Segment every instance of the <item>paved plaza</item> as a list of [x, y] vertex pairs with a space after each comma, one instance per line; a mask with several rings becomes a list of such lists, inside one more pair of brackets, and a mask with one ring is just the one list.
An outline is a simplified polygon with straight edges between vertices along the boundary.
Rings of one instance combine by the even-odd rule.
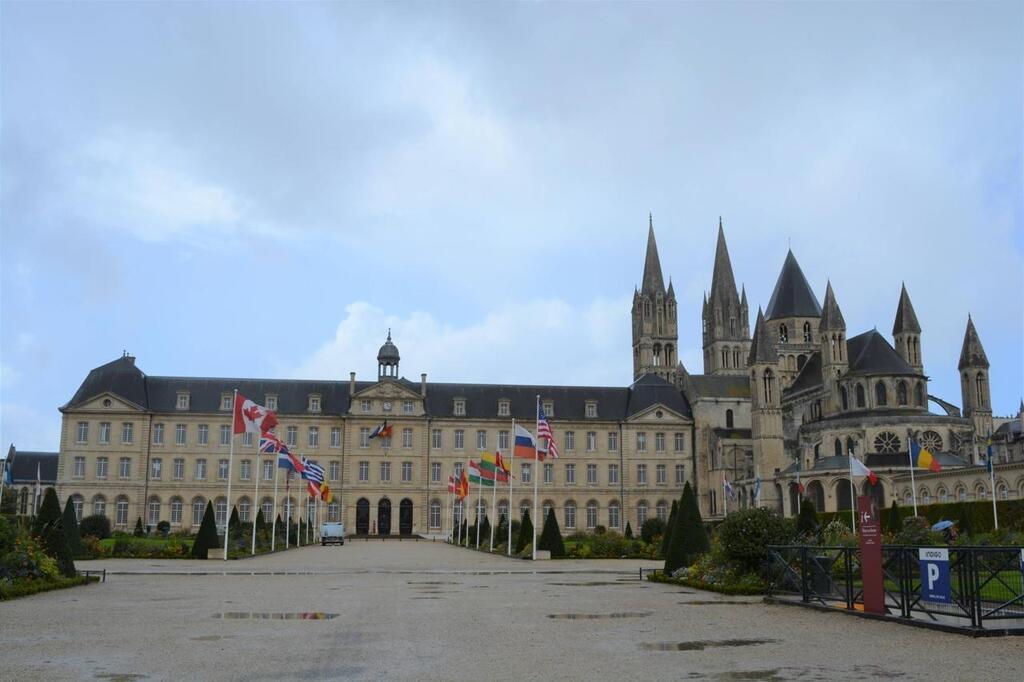
[[343, 547], [313, 547], [246, 561], [111, 560], [79, 563], [82, 568], [107, 568], [107, 583], [32, 596], [1, 604], [0, 678], [12, 680], [100, 679], [115, 680], [150, 679], [403, 679], [448, 680], [608, 679], [819, 680], [892, 678], [942, 680], [1020, 680], [1024, 638], [979, 639], [785, 606], [765, 606], [759, 598], [726, 596], [638, 581], [637, 568], [656, 564], [637, 561], [565, 561], [532, 563], [495, 557], [428, 542], [349, 542]]

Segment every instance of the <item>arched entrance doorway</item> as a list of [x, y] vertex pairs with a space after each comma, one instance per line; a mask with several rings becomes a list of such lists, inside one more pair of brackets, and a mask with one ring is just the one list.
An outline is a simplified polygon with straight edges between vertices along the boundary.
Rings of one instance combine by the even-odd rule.
[[383, 536], [390, 535], [391, 529], [391, 505], [390, 500], [386, 498], [382, 498], [378, 504], [377, 526], [378, 534]]
[[814, 480], [806, 488], [807, 493], [806, 497], [812, 502], [815, 509], [817, 512], [825, 511], [825, 496], [823, 487], [820, 481]]
[[356, 510], [356, 535], [369, 535], [369, 527], [370, 505], [368, 499], [362, 498], [357, 501]]
[[400, 501], [399, 534], [405, 536], [412, 535], [413, 523], [413, 502], [407, 498]]

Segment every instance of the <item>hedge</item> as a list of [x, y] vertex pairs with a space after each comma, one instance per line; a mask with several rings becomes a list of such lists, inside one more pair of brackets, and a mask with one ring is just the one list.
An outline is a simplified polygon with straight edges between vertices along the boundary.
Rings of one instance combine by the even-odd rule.
[[[986, 533], [994, 530], [991, 499], [965, 502], [934, 503], [927, 505], [918, 504], [918, 514], [925, 517], [933, 524], [943, 519], [957, 521], [959, 532], [971, 534]], [[1011, 529], [1024, 531], [1024, 499], [996, 501], [1000, 529]], [[849, 523], [851, 511], [819, 513], [819, 518], [823, 527], [833, 520]], [[900, 510], [905, 517], [913, 514], [913, 506], [901, 505]]]
[[76, 576], [71, 578], [62, 577], [46, 580], [28, 580], [15, 583], [0, 581], [0, 600], [6, 600], [30, 595], [52, 590], [61, 589], [99, 581], [99, 576]]
[[766, 587], [754, 587], [706, 583], [702, 581], [683, 577], [674, 578], [659, 571], [647, 573], [647, 579], [652, 582], [684, 586], [702, 590], [715, 592], [728, 595], [760, 595], [766, 592]]

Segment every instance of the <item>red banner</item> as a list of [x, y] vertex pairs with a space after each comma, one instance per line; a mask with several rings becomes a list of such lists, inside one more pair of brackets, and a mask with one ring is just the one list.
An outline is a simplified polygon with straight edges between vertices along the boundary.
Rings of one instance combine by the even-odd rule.
[[858, 501], [858, 524], [861, 561], [861, 572], [863, 587], [864, 610], [868, 613], [885, 614], [884, 591], [882, 560], [882, 540], [879, 511], [876, 500], [873, 496], [859, 496]]

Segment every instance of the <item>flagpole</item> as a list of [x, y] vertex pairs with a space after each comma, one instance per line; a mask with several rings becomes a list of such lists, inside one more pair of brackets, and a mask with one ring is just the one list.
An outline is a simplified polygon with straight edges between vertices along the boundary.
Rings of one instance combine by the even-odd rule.
[[798, 469], [797, 474], [797, 500], [798, 516], [801, 512], [802, 493], [801, 486], [800, 469]]
[[851, 521], [853, 533], [856, 533], [856, 514], [854, 498], [853, 471], [852, 465], [853, 457], [852, 450], [848, 454], [849, 478], [850, 493], [851, 513]]
[[[999, 529], [997, 508], [996, 499], [996, 493], [994, 475], [994, 458], [991, 443], [990, 439], [987, 449], [987, 459], [990, 476], [992, 504], [994, 523], [994, 528], [997, 532]], [[988, 438], [991, 439], [991, 434]]]
[[479, 549], [481, 524], [480, 515], [480, 511], [482, 503], [482, 487], [484, 487], [484, 481], [482, 468], [478, 468], [479, 477], [478, 490], [478, 500], [475, 511], [476, 525], [476, 549]]
[[724, 516], [728, 516], [728, 497], [729, 497], [727, 489], [727, 479], [723, 479], [723, 488]]
[[[259, 501], [259, 484], [261, 472], [261, 464], [259, 448], [259, 441], [256, 439], [256, 451], [257, 471], [254, 498], [255, 503], [257, 506], [257, 512], [260, 508]], [[258, 513], [253, 515], [252, 524], [252, 538], [251, 555], [255, 555], [256, 539], [256, 524], [258, 516]]]
[[290, 488], [290, 471], [286, 473], [286, 500], [285, 504], [286, 508], [286, 543], [285, 548], [286, 550], [290, 549], [290, 517], [291, 511]]
[[275, 551], [276, 541], [276, 511], [278, 500], [278, 468], [276, 460], [274, 463], [274, 490], [271, 525], [273, 529], [271, 535], [271, 552]]
[[755, 463], [755, 489], [756, 493], [755, 498], [755, 507], [760, 507], [761, 487], [761, 481], [759, 475], [759, 466]]
[[911, 438], [908, 434], [908, 457], [912, 488], [912, 497], [914, 516], [918, 516], [916, 493], [916, 486], [914, 478], [914, 466], [912, 450], [912, 443]]
[[539, 521], [538, 512], [538, 480], [540, 472], [538, 448], [538, 436], [536, 435], [539, 428], [540, 395], [536, 395], [536, 401], [534, 443], [535, 448], [534, 464], [537, 464], [536, 470], [532, 471], [534, 488], [534, 498], [533, 502], [534, 512], [534, 521], [532, 524], [533, 539], [532, 546], [532, 560], [536, 560], [537, 525]]
[[[235, 438], [234, 429], [233, 425], [229, 451], [229, 463], [227, 481], [227, 490], [224, 533], [225, 533], [224, 542], [223, 560], [227, 561], [230, 522], [230, 518], [228, 509], [231, 505], [231, 481], [233, 454]], [[235, 415], [238, 393], [237, 387], [233, 392], [232, 411], [232, 415]]]
[[[507, 552], [507, 556], [511, 557], [512, 551], [512, 537], [511, 514], [513, 507], [513, 494], [512, 483], [513, 477], [510, 471], [509, 482], [509, 499]], [[512, 421], [512, 463], [515, 459], [515, 440], [516, 436], [515, 427], [515, 419], [513, 416]]]
[[[495, 476], [492, 487], [492, 515], [497, 523], [496, 506], [496, 493], [498, 481], [498, 475], [497, 471], [498, 467], [496, 465]], [[491, 528], [489, 535], [489, 551], [493, 553], [494, 547], [494, 536], [496, 528]]]

